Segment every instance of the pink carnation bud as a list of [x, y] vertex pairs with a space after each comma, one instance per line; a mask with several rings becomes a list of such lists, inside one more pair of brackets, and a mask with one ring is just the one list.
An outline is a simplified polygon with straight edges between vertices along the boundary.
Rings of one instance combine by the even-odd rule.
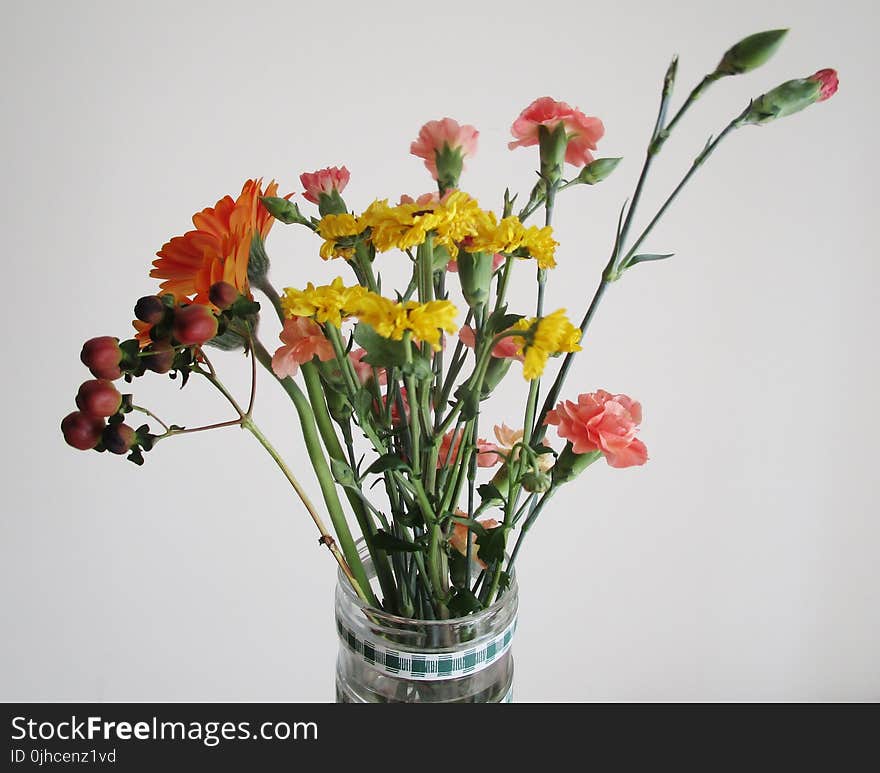
[[597, 144], [604, 134], [604, 125], [600, 119], [588, 116], [564, 102], [558, 102], [550, 97], [540, 97], [530, 104], [513, 123], [511, 130], [515, 140], [509, 143], [509, 149], [539, 145], [539, 127], [544, 126], [551, 132], [563, 123], [568, 140], [565, 153], [565, 162], [580, 167], [592, 162], [594, 158], [591, 151], [596, 150]]
[[807, 80], [820, 83], [820, 95], [817, 101], [823, 101], [828, 99], [837, 92], [839, 84], [838, 74], [835, 69], [826, 68], [817, 72]]
[[[457, 432], [449, 431], [442, 438], [438, 456], [437, 469], [452, 465], [457, 461], [460, 448], [464, 435], [464, 430], [458, 430]], [[497, 446], [479, 437], [476, 446], [476, 458], [477, 466], [482, 468], [496, 466], [502, 459], [497, 453]]]
[[[463, 167], [462, 160], [466, 157], [473, 156], [477, 148], [478, 130], [470, 125], [461, 125], [453, 119], [447, 117], [440, 120], [432, 120], [422, 126], [417, 139], [411, 143], [410, 153], [423, 159], [426, 167], [431, 173], [435, 180], [445, 177], [456, 177]], [[446, 161], [458, 169], [438, 170], [438, 155], [441, 162]], [[445, 188], [455, 187], [451, 184]]]
[[300, 180], [305, 190], [303, 194], [305, 199], [315, 204], [319, 204], [321, 194], [329, 196], [335, 192], [340, 193], [344, 190], [350, 179], [350, 174], [346, 167], [328, 167], [314, 172], [300, 174]]

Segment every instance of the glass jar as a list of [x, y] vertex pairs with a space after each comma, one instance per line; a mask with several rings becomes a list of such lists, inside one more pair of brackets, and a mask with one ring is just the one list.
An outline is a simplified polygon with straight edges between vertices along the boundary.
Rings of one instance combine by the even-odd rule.
[[[512, 700], [513, 662], [511, 645], [516, 626], [518, 598], [515, 576], [498, 602], [481, 612], [465, 617], [436, 621], [410, 619], [389, 614], [366, 605], [357, 596], [344, 576], [339, 572], [335, 597], [335, 609], [339, 646], [336, 673], [336, 700], [340, 703], [499, 703]], [[365, 557], [365, 567], [372, 580], [373, 572], [369, 559]]]

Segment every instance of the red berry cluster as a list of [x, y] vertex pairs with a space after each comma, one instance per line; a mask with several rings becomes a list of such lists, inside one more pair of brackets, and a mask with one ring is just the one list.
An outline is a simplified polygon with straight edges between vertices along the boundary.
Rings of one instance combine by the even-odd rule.
[[78, 449], [104, 451], [122, 455], [128, 453], [128, 458], [138, 464], [143, 464], [142, 452], [150, 450], [155, 439], [146, 424], [136, 429], [125, 423], [125, 415], [132, 411], [131, 395], [122, 395], [112, 382], [123, 377], [127, 383], [149, 371], [174, 377], [180, 372], [184, 385], [197, 359], [196, 348], [215, 341], [224, 349], [238, 338], [239, 344], [244, 340], [229, 328], [235, 318], [251, 318], [260, 306], [241, 295], [233, 286], [221, 281], [210, 288], [210, 299], [219, 312], [201, 304], [177, 303], [172, 295], [141, 297], [134, 306], [135, 317], [139, 320], [140, 337], [149, 336], [147, 345], [135, 338], [120, 342], [118, 338], [105, 336], [89, 339], [83, 346], [80, 358], [95, 378], [81, 384], [76, 397], [77, 410], [66, 416], [60, 425], [66, 443]]

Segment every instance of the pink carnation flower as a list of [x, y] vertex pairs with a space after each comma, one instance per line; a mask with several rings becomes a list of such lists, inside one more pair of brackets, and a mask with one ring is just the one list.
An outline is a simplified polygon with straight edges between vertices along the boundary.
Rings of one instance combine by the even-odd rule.
[[839, 83], [837, 71], [833, 69], [824, 69], [817, 72], [807, 80], [810, 80], [819, 83], [821, 87], [820, 95], [817, 101], [823, 101], [828, 99], [837, 92]]
[[[457, 432], [449, 431], [442, 438], [436, 467], [440, 468], [454, 464], [457, 459], [461, 443], [464, 437], [464, 429]], [[501, 457], [496, 453], [497, 449], [495, 445], [481, 438], [477, 442], [477, 451], [476, 458], [478, 467], [493, 467], [501, 461]]]
[[588, 116], [564, 102], [558, 102], [549, 97], [541, 97], [526, 107], [512, 125], [511, 132], [516, 139], [508, 144], [510, 149], [537, 145], [539, 141], [539, 126], [545, 126], [552, 131], [562, 122], [569, 139], [565, 156], [565, 161], [580, 168], [594, 161], [591, 151], [596, 150], [596, 144], [604, 134], [604, 126], [600, 119]]
[[459, 150], [463, 158], [474, 155], [476, 151], [479, 132], [475, 127], [468, 125], [461, 125], [453, 119], [447, 117], [440, 120], [429, 121], [421, 127], [418, 138], [411, 143], [410, 153], [423, 159], [426, 167], [431, 173], [434, 180], [438, 179], [438, 172], [436, 162], [436, 153], [446, 146], [453, 150]]
[[440, 203], [440, 196], [438, 191], [423, 194], [414, 199], [414, 198], [406, 194], [402, 194], [399, 201], [399, 205], [414, 204], [421, 206], [425, 206]]
[[573, 453], [580, 454], [599, 451], [603, 453], [611, 467], [621, 468], [644, 464], [647, 459], [647, 450], [644, 444], [636, 438], [637, 428], [642, 418], [641, 405], [625, 395], [613, 395], [606, 391], [600, 390], [593, 393], [579, 395], [576, 403], [569, 401], [561, 401], [555, 409], [548, 412], [545, 423], [557, 426], [558, 436], [571, 442]]
[[329, 195], [336, 191], [340, 193], [344, 190], [350, 179], [350, 173], [344, 165], [343, 167], [328, 167], [314, 172], [300, 174], [300, 180], [305, 190], [303, 194], [305, 199], [315, 204], [319, 203], [321, 194]]
[[320, 361], [326, 361], [336, 358], [332, 344], [324, 336], [319, 326], [313, 320], [303, 317], [291, 317], [285, 321], [280, 337], [283, 344], [274, 354], [272, 360], [272, 369], [279, 378], [296, 375], [300, 365], [309, 362], [317, 356]]
[[[368, 384], [373, 377], [373, 366], [363, 361], [363, 357], [367, 354], [363, 348], [353, 349], [349, 354], [349, 358], [359, 381], [362, 385]], [[384, 368], [376, 368], [378, 379], [378, 383], [383, 385], [387, 383], [387, 373]]]
[[[521, 353], [521, 345], [516, 337], [505, 337], [498, 342], [493, 348], [492, 353], [492, 357], [514, 359], [518, 361], [523, 361], [523, 356]], [[472, 350], [475, 346], [475, 332], [473, 328], [468, 326], [463, 326], [459, 332], [459, 338], [464, 345]]]

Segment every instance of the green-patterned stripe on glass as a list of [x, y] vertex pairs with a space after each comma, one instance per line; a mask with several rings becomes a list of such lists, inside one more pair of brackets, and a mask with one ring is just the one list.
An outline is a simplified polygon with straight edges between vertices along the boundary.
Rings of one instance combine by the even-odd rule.
[[389, 648], [376, 641], [365, 642], [345, 626], [341, 620], [337, 619], [337, 626], [340, 640], [372, 666], [391, 674], [405, 678], [439, 680], [456, 678], [477, 672], [499, 659], [510, 648], [516, 625], [516, 619], [501, 633], [477, 647], [451, 653], [423, 653], [400, 651]]

